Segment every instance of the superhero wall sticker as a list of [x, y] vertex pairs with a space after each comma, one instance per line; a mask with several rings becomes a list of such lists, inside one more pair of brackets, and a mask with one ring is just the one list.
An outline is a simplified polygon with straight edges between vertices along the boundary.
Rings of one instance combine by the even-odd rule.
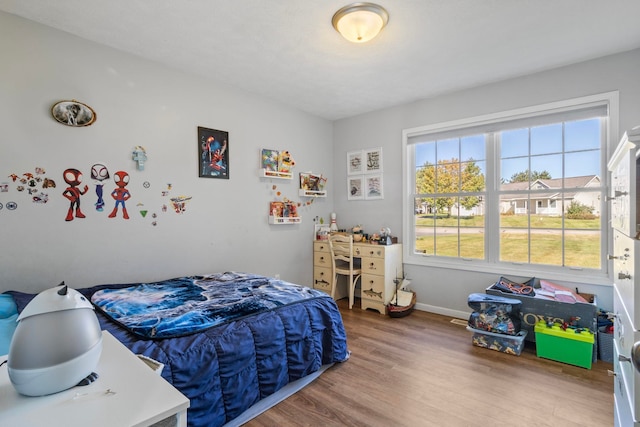
[[[47, 176], [44, 168], [38, 167], [31, 172], [6, 174], [8, 179], [0, 182], [0, 212], [18, 210], [20, 200], [27, 196], [33, 203], [46, 204], [53, 196], [57, 198], [62, 196], [68, 203], [65, 208], [65, 221], [70, 222], [98, 215], [108, 218], [121, 218], [128, 221], [131, 217], [132, 210], [137, 208], [142, 219], [154, 226], [158, 224], [158, 214], [144, 205], [157, 206], [157, 212], [165, 213], [173, 211], [178, 214], [186, 213], [191, 196], [173, 194], [173, 185], [169, 182], [164, 189], [152, 189], [151, 182], [141, 179], [133, 179], [128, 172], [121, 170], [111, 173], [105, 163], [94, 163], [90, 169], [90, 179], [86, 179], [80, 168], [71, 167], [58, 174], [64, 184], [56, 187], [56, 180]], [[136, 164], [137, 171], [144, 171], [140, 164], [146, 160], [146, 152], [140, 147], [135, 147], [132, 159]], [[141, 176], [136, 172], [131, 172], [136, 177]], [[144, 160], [138, 155], [145, 154]], [[91, 189], [95, 188], [95, 196]], [[88, 207], [94, 206], [94, 210]]]
[[41, 204], [46, 204], [49, 200], [49, 190], [56, 187], [55, 180], [47, 177], [45, 169], [41, 167], [36, 167], [33, 171], [25, 172], [21, 174], [16, 173], [12, 173], [7, 176], [8, 181], [0, 182], [0, 193], [9, 193], [13, 191], [21, 193], [21, 197], [5, 202], [7, 209], [14, 210], [18, 208], [18, 201], [24, 197], [34, 203]]

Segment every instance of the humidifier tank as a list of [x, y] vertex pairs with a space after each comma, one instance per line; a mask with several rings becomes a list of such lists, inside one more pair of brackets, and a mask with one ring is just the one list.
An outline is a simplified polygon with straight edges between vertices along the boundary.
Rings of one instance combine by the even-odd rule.
[[11, 341], [8, 358], [8, 372], [10, 380], [16, 390], [21, 394], [29, 396], [39, 396], [55, 393], [73, 387], [95, 370], [102, 351], [102, 334], [99, 323], [92, 304], [80, 293], [63, 285], [41, 292], [27, 305], [17, 319], [18, 323]]

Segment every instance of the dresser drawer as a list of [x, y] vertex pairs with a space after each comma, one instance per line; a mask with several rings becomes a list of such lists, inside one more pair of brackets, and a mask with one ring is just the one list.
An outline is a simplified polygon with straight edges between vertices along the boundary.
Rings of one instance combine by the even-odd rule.
[[327, 241], [314, 241], [314, 252], [323, 252], [330, 253], [330, 249], [329, 244]]
[[314, 266], [313, 283], [313, 288], [324, 291], [330, 294], [333, 277], [332, 279], [331, 275], [331, 267], [322, 267]]
[[614, 253], [615, 257], [613, 262], [614, 272], [614, 280], [621, 298], [625, 303], [626, 310], [631, 319], [634, 329], [640, 329], [640, 309], [635, 309], [640, 306], [640, 291], [635, 290], [640, 282], [635, 274], [635, 265], [640, 262], [640, 250], [637, 250], [638, 241], [622, 234], [619, 230], [614, 230]]
[[378, 258], [362, 257], [361, 262], [362, 274], [368, 274], [384, 276], [385, 272], [385, 262], [384, 258]]
[[384, 259], [385, 255], [385, 247], [376, 245], [367, 244], [367, 245], [353, 245], [354, 256], [359, 257], [368, 257], [379, 258]]
[[326, 267], [331, 268], [332, 266], [331, 256], [329, 252], [314, 252], [314, 266], [321, 267]]
[[367, 274], [363, 274], [361, 277], [362, 285], [361, 298], [366, 299], [384, 302], [385, 278], [382, 276]]
[[632, 415], [636, 420], [640, 420], [640, 404], [637, 400], [636, 392], [640, 390], [640, 374], [635, 369], [632, 362], [623, 360], [618, 362], [618, 355], [628, 358], [631, 358], [631, 350], [635, 342], [640, 340], [640, 331], [637, 331], [632, 327], [629, 316], [618, 289], [614, 285], [614, 308], [615, 320], [614, 324], [615, 328], [614, 333], [614, 369], [616, 373], [615, 390], [615, 394], [621, 398], [621, 405], [623, 396], [628, 403]]

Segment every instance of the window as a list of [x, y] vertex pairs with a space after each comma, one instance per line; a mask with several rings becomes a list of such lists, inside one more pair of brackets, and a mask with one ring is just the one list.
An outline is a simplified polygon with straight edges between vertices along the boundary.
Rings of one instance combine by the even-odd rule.
[[606, 192], [606, 160], [608, 142], [613, 134], [610, 118], [617, 108], [617, 92], [465, 120], [403, 131], [405, 199], [403, 215], [405, 262], [457, 268], [574, 280], [580, 275], [592, 279], [606, 277], [608, 271], [606, 253], [608, 238]]

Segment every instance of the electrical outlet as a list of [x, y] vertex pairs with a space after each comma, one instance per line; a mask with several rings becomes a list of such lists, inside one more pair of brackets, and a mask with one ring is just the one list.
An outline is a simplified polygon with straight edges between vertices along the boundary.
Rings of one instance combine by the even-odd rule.
[[277, 272], [274, 276], [274, 277], [276, 280], [280, 280], [280, 274], [278, 273]]

